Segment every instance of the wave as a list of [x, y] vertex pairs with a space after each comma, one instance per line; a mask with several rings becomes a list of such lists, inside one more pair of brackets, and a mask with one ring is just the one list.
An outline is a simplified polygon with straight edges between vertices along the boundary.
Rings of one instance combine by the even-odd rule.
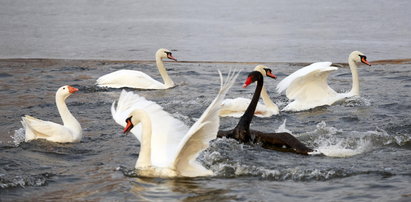
[[323, 154], [330, 157], [348, 157], [364, 153], [375, 149], [384, 146], [393, 144], [398, 146], [402, 146], [410, 142], [410, 137], [406, 134], [399, 134], [391, 135], [387, 133], [384, 129], [378, 128], [374, 131], [359, 132], [357, 131], [346, 131], [332, 127], [327, 127], [326, 123], [323, 121], [318, 123], [315, 130], [304, 134], [300, 134], [301, 137], [308, 136], [311, 140], [310, 145]]
[[[372, 173], [384, 176], [390, 176], [394, 174], [387, 171], [371, 170], [352, 169], [351, 166], [343, 167], [329, 167], [328, 164], [320, 165], [318, 163], [325, 156], [313, 156], [309, 157], [296, 154], [285, 153], [273, 151], [265, 151], [262, 148], [258, 149], [252, 148], [255, 146], [241, 144], [236, 141], [231, 139], [222, 138], [214, 140], [208, 149], [200, 155], [199, 159], [205, 166], [213, 171], [216, 177], [258, 177], [265, 180], [284, 181], [284, 180], [303, 181], [322, 181], [339, 178], [349, 177], [355, 175], [368, 174]], [[338, 154], [338, 156], [346, 155], [353, 152], [346, 148], [333, 148], [333, 152]], [[260, 155], [259, 153], [265, 153], [260, 156], [266, 156], [265, 160], [255, 158]], [[286, 163], [280, 160], [287, 157]], [[310, 161], [305, 158], [315, 158]], [[271, 153], [272, 158], [268, 157]], [[262, 164], [258, 161], [264, 161]]]
[[363, 97], [358, 96], [354, 96], [349, 98], [348, 98], [344, 100], [343, 105], [347, 107], [351, 107], [366, 106], [371, 106], [371, 101]]
[[20, 187], [33, 186], [43, 186], [47, 185], [48, 179], [53, 176], [53, 174], [47, 173], [41, 173], [43, 174], [31, 175], [20, 175], [16, 176], [3, 174], [0, 174], [0, 188], [3, 189]]
[[25, 132], [24, 128], [20, 128], [17, 130], [15, 130], [15, 132], [13, 136], [10, 137], [14, 140], [13, 141], [14, 145], [17, 147], [23, 142], [25, 141]]
[[[378, 148], [389, 145], [401, 146], [410, 143], [410, 138], [406, 135], [391, 135], [381, 128], [374, 131], [359, 132], [357, 131], [346, 131], [328, 126], [324, 121], [317, 124], [313, 131], [295, 135], [299, 139], [316, 150], [319, 155], [307, 156], [289, 153], [267, 150], [255, 145], [242, 144], [233, 139], [223, 138], [219, 138], [214, 140], [210, 143], [210, 147], [200, 154], [198, 160], [207, 168], [213, 171], [215, 177], [257, 177], [266, 180], [282, 181], [286, 180], [299, 181], [324, 181], [337, 178], [343, 178], [356, 175], [369, 174], [380, 175], [384, 177], [395, 175], [396, 170], [373, 168], [373, 167], [365, 169], [355, 167], [357, 163], [362, 162], [363, 154], [370, 153]], [[138, 177], [134, 170], [121, 167], [116, 170], [121, 170], [126, 177]], [[286, 126], [286, 119], [283, 123], [275, 132], [292, 132]]]

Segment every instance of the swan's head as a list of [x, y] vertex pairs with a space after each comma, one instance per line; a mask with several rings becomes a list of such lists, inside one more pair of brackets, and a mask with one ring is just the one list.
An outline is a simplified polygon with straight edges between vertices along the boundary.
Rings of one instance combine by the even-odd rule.
[[367, 61], [367, 57], [362, 53], [359, 51], [353, 51], [349, 56], [349, 60], [351, 60], [357, 63], [361, 63], [360, 62], [368, 65], [371, 66], [371, 64]]
[[250, 73], [247, 78], [245, 82], [242, 87], [245, 88], [252, 83], [261, 79], [262, 81], [263, 77], [263, 74], [261, 72], [257, 71], [254, 71]]
[[65, 99], [71, 95], [72, 94], [80, 90], [78, 90], [78, 89], [68, 85], [64, 85], [66, 86], [63, 86], [58, 89], [56, 93], [56, 97], [63, 97]]
[[178, 60], [172, 56], [172, 52], [167, 49], [162, 48], [160, 49], [156, 52], [156, 57], [162, 58], [160, 59], [166, 58], [176, 61]]
[[254, 71], [258, 71], [259, 72], [264, 76], [265, 76], [276, 79], [277, 77], [276, 75], [272, 74], [271, 68], [270, 70], [267, 66], [263, 65], [257, 65], [254, 69]]
[[123, 133], [127, 133], [131, 131], [131, 130], [134, 126], [135, 124], [139, 124], [137, 123], [133, 124], [133, 121], [135, 120], [132, 120], [133, 116], [130, 116], [130, 117], [126, 119], [126, 126], [123, 131]]

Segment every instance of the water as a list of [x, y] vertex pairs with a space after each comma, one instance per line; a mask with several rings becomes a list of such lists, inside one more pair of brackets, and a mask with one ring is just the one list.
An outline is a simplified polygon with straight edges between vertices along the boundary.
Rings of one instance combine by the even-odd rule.
[[[336, 105], [298, 113], [283, 113], [271, 118], [254, 118], [252, 128], [264, 131], [289, 130], [303, 142], [333, 157], [297, 155], [266, 150], [259, 147], [240, 144], [232, 140], [223, 139], [214, 141], [209, 149], [201, 154], [200, 161], [217, 174], [212, 177], [188, 179], [160, 179], [140, 178], [126, 175], [138, 159], [139, 143], [134, 137], [121, 134], [122, 128], [114, 123], [110, 114], [110, 105], [120, 94], [120, 89], [100, 89], [93, 85], [99, 75], [124, 68], [142, 70], [159, 79], [154, 63], [122, 63], [98, 61], [49, 60], [2, 60], [0, 64], [3, 77], [0, 84], [2, 90], [1, 153], [1, 198], [12, 200], [25, 199], [54, 200], [58, 199], [119, 200], [267, 200], [273, 197], [285, 200], [297, 200], [306, 196], [313, 200], [321, 199], [350, 200], [387, 200], [391, 199], [406, 200], [409, 196], [411, 143], [409, 82], [410, 70], [406, 68], [409, 64], [384, 64], [360, 68], [362, 96]], [[158, 103], [166, 110], [189, 125], [193, 124], [212, 100], [219, 86], [217, 69], [240, 68], [243, 72], [227, 97], [251, 96], [254, 86], [242, 90], [241, 85], [246, 76], [246, 71], [252, 69], [254, 65], [242, 64], [166, 63], [169, 73], [178, 86], [170, 90], [135, 91]], [[22, 127], [19, 122], [21, 116], [26, 114], [56, 122], [61, 122], [53, 102], [55, 90], [62, 84], [70, 84], [81, 89], [67, 100], [69, 108], [82, 124], [85, 136], [79, 144], [60, 144], [43, 141], [23, 142], [16, 147], [11, 136], [15, 136], [14, 131]], [[329, 80], [340, 90], [347, 89], [350, 76], [348, 69], [342, 68]], [[298, 68], [296, 64], [266, 64], [279, 74], [280, 78]], [[265, 83], [274, 101], [284, 108], [286, 101], [283, 96], [272, 93], [277, 81], [271, 80]], [[239, 119], [223, 118], [221, 129], [233, 128]]]
[[39, 0], [35, 2], [25, 1], [3, 0], [0, 10], [0, 58], [18, 58], [22, 57], [76, 59], [130, 59], [149, 60], [153, 58], [152, 53], [161, 47], [178, 50], [181, 54], [180, 60], [221, 61], [305, 62], [329, 60], [335, 62], [346, 62], [348, 54], [354, 50], [359, 50], [367, 54], [370, 60], [410, 58], [411, 46], [411, 25], [408, 21], [411, 2], [407, 0], [386, 1], [382, 0], [365, 0], [360, 2], [353, 0], [341, 0], [330, 2], [326, 0], [309, 1], [267, 0], [250, 1], [246, 0], [213, 0], [207, 1], [173, 0], [168, 1], [154, 0], [146, 2], [142, 1], [125, 0], [120, 2], [112, 0], [102, 2], [98, 0], [87, 0], [57, 1]]
[[[302, 2], [298, 1], [229, 1], [217, 2], [169, 1], [165, 2], [103, 1], [37, 2], [3, 1], [0, 11], [0, 58], [62, 58], [58, 59], [0, 59], [0, 132], [0, 201], [39, 200], [165, 201], [234, 200], [265, 201], [271, 200], [288, 201], [306, 200], [313, 201], [409, 201], [411, 196], [410, 182], [411, 178], [411, 97], [411, 72], [409, 60], [378, 62], [374, 60], [410, 58], [410, 25], [407, 19], [410, 1], [333, 1]], [[146, 60], [153, 60], [155, 50], [161, 47], [174, 49], [173, 54], [178, 60], [193, 61], [244, 61], [244, 63], [214, 62], [173, 62], [165, 64], [171, 76], [178, 86], [167, 90], [145, 90], [136, 92], [158, 103], [174, 116], [189, 125], [193, 124], [213, 99], [219, 87], [218, 68], [227, 73], [229, 68], [239, 68], [243, 71], [226, 98], [252, 97], [254, 85], [244, 89], [240, 87], [248, 73], [258, 63], [267, 64], [280, 79], [310, 62], [327, 60], [344, 63], [353, 48], [365, 52], [373, 67], [360, 67], [361, 96], [335, 105], [297, 113], [285, 113], [269, 118], [254, 118], [251, 128], [263, 131], [288, 130], [304, 143], [328, 155], [305, 156], [266, 150], [256, 146], [244, 145], [228, 139], [215, 140], [199, 158], [203, 165], [213, 170], [216, 175], [211, 177], [170, 179], [135, 177], [132, 169], [138, 157], [139, 143], [133, 136], [125, 136], [111, 118], [110, 104], [119, 97], [120, 89], [99, 89], [93, 84], [99, 76], [120, 69], [132, 69], [144, 71], [155, 78], [160, 79], [154, 63]], [[67, 100], [68, 107], [82, 125], [85, 137], [78, 144], [60, 144], [43, 141], [21, 142], [21, 116], [28, 114], [41, 119], [62, 123], [53, 102], [56, 89], [66, 83], [81, 89]], [[339, 64], [342, 68], [329, 77], [330, 85], [339, 92], [350, 89], [350, 74], [346, 64]], [[271, 97], [282, 109], [287, 103], [286, 98], [273, 92], [278, 81], [270, 80], [265, 82]], [[239, 119], [222, 118], [220, 129], [233, 128]], [[109, 61], [119, 59], [141, 61]], [[74, 60], [92, 58], [99, 60]]]

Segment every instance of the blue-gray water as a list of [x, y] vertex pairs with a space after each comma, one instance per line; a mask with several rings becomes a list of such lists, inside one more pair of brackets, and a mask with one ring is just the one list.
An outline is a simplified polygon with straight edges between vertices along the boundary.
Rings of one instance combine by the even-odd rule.
[[[174, 50], [173, 54], [177, 59], [187, 61], [222, 61], [265, 62], [280, 79], [310, 62], [321, 61], [346, 62], [348, 54], [353, 50], [360, 50], [367, 55], [369, 61], [410, 58], [410, 25], [407, 14], [411, 6], [409, 1], [366, 1], [356, 1], [209, 1], [205, 2], [185, 1], [149, 1], [145, 2], [125, 1], [3, 1], [0, 10], [0, 58], [62, 58], [58, 60], [32, 60], [28, 59], [0, 60], [0, 157], [0, 201], [33, 200], [87, 200], [120, 201], [127, 200], [150, 201], [180, 200], [187, 201], [215, 200], [284, 201], [409, 201], [411, 197], [411, 90], [411, 62], [378, 62], [370, 67], [360, 66], [361, 97], [331, 106], [298, 113], [285, 113], [269, 118], [255, 118], [251, 127], [262, 131], [275, 131], [286, 119], [286, 128], [309, 146], [328, 150], [345, 157], [304, 156], [267, 150], [225, 139], [214, 141], [209, 149], [200, 155], [200, 161], [217, 174], [213, 177], [176, 179], [142, 178], [125, 175], [123, 170], [132, 169], [138, 157], [139, 143], [134, 137], [121, 135], [122, 128], [114, 123], [110, 114], [111, 103], [118, 98], [121, 90], [96, 88], [93, 84], [99, 76], [120, 69], [133, 69], [143, 71], [159, 80], [158, 72], [153, 62], [112, 62], [107, 60], [153, 60], [155, 50], [162, 47]], [[227, 73], [230, 68], [240, 68], [243, 72], [226, 98], [251, 97], [255, 86], [240, 88], [248, 72], [258, 63], [186, 63], [172, 62], [165, 64], [171, 76], [178, 86], [169, 90], [134, 91], [160, 104], [166, 110], [189, 125], [194, 123], [214, 97], [219, 87], [217, 68]], [[75, 144], [58, 144], [45, 141], [35, 141], [15, 145], [11, 137], [21, 133], [20, 117], [26, 114], [60, 123], [54, 100], [55, 90], [66, 83], [81, 89], [67, 100], [68, 107], [81, 123], [84, 130], [84, 140]], [[351, 76], [345, 63], [329, 77], [330, 85], [339, 92], [350, 89]], [[285, 97], [274, 92], [277, 80], [265, 80], [272, 99], [282, 108], [287, 104]], [[221, 129], [233, 128], [239, 119], [222, 118]], [[72, 60], [92, 58], [100, 60]]]
[[411, 2], [407, 0], [388, 1], [384, 0], [339, 0], [330, 2], [326, 0], [305, 1], [293, 0], [257, 0], [253, 1], [243, 0], [215, 0], [205, 1], [177, 0], [163, 1], [159, 0], [143, 1], [124, 0], [120, 1], [110, 0], [106, 1], [94, 0], [50, 1], [46, 0], [28, 1], [1, 0], [0, 17], [0, 58], [19, 58], [23, 57], [77, 59], [130, 59], [143, 60], [152, 59], [152, 53], [161, 47], [182, 51], [180, 60], [224, 61], [306, 62], [329, 60], [335, 62], [346, 62], [346, 56], [352, 51], [357, 49], [371, 56], [374, 60], [387, 59], [410, 58], [411, 46], [411, 23], [409, 23]]

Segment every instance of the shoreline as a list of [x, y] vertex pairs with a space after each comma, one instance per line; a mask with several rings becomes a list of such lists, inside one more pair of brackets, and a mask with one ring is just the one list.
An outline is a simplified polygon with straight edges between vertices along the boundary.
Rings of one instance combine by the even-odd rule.
[[[112, 64], [119, 63], [135, 63], [139, 64], [146, 63], [155, 63], [155, 60], [122, 60], [100, 59], [70, 59], [48, 58], [0, 58], [0, 62], [38, 62], [51, 63], [67, 61], [77, 62], [84, 63], [92, 62], [93, 63], [97, 62], [112, 63]], [[309, 65], [315, 62], [267, 62], [259, 61], [261, 62], [255, 61], [237, 61], [239, 62], [231, 61], [193, 61], [183, 60], [181, 61], [163, 61], [169, 63], [187, 63], [202, 64], [200, 63], [209, 64], [266, 64], [279, 65], [283, 64], [300, 65]], [[370, 61], [371, 64], [406, 64], [411, 63], [411, 58], [405, 58], [403, 59], [389, 59]], [[337, 62], [332, 65], [342, 66], [349, 64]]]

